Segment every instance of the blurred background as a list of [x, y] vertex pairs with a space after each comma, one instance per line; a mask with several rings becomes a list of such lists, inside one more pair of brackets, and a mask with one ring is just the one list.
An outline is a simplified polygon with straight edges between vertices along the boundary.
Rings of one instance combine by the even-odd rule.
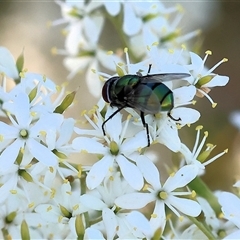
[[[232, 184], [238, 179], [240, 179], [240, 136], [239, 132], [229, 121], [229, 116], [232, 111], [236, 110], [240, 110], [240, 69], [239, 65], [240, 55], [240, 2], [236, 1], [201, 1], [192, 3], [179, 1], [186, 12], [182, 24], [185, 33], [195, 29], [202, 29], [202, 40], [201, 57], [206, 50], [211, 50], [213, 54], [207, 58], [207, 66], [210, 68], [223, 58], [225, 57], [230, 60], [226, 63], [222, 64], [215, 72], [230, 76], [230, 81], [226, 87], [219, 87], [212, 90], [210, 94], [214, 101], [218, 103], [217, 108], [213, 109], [207, 98], [197, 102], [196, 108], [202, 113], [201, 118], [196, 125], [192, 126], [187, 133], [183, 133], [185, 138], [187, 134], [187, 140], [183, 140], [191, 149], [195, 136], [195, 127], [200, 124], [204, 126], [204, 130], [209, 132], [208, 142], [218, 145], [211, 155], [214, 155], [228, 148], [229, 152], [215, 162], [207, 166], [206, 174], [203, 178], [213, 190], [218, 189], [226, 190], [231, 188]], [[61, 33], [62, 26], [47, 28], [47, 22], [57, 19], [61, 17], [60, 7], [52, 1], [0, 1], [0, 46], [6, 46], [17, 59], [24, 47], [25, 62], [25, 66], [29, 71], [44, 74], [58, 84], [65, 82], [68, 72], [62, 64], [63, 56], [53, 56], [50, 51], [52, 47], [56, 47], [60, 49], [64, 48], [64, 37]], [[80, 112], [84, 109], [90, 109], [97, 101], [86, 90], [86, 85], [82, 75], [77, 75], [69, 84], [67, 90], [71, 91], [79, 87], [77, 94], [78, 102], [73, 109], [68, 111], [68, 115], [76, 118], [80, 118]], [[168, 5], [175, 4], [174, 1], [169, 1]]]

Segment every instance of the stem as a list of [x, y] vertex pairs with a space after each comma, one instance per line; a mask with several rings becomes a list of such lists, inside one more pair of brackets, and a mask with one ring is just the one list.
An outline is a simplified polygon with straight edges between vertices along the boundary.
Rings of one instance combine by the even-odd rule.
[[217, 239], [212, 233], [210, 229], [206, 226], [204, 226], [204, 224], [198, 221], [196, 218], [188, 216], [188, 217], [201, 231], [206, 235], [208, 239], [212, 240], [216, 240]]
[[212, 208], [215, 212], [217, 216], [221, 213], [221, 207], [216, 197], [213, 193], [208, 187], [202, 180], [201, 178], [197, 177], [192, 181], [192, 182], [188, 184], [189, 188], [197, 193], [197, 195], [202, 197], [206, 199]]

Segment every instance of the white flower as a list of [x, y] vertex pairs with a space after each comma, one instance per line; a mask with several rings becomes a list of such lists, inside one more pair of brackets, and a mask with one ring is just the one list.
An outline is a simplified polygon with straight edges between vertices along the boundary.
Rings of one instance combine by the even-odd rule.
[[117, 235], [121, 239], [126, 238], [126, 234], [131, 234], [131, 238], [137, 237], [147, 237], [151, 235], [151, 231], [150, 226], [148, 221], [141, 213], [134, 211], [129, 213], [123, 212], [117, 208], [114, 202], [117, 197], [129, 192], [132, 192], [133, 189], [122, 179], [119, 172], [113, 173], [110, 177], [105, 179], [104, 182], [93, 191], [88, 194], [81, 195], [81, 202], [85, 205], [90, 208], [98, 211], [102, 211], [102, 222], [99, 222], [98, 225], [104, 225], [104, 232], [106, 232], [107, 239], [113, 239]]
[[204, 136], [200, 143], [200, 134], [203, 127], [199, 125], [196, 129], [197, 133], [195, 142], [192, 152], [185, 144], [181, 143], [181, 147], [179, 151], [179, 152], [183, 154], [184, 161], [188, 164], [192, 164], [196, 166], [199, 170], [199, 174], [203, 173], [205, 169], [205, 166], [211, 163], [220, 157], [228, 152], [228, 148], [213, 157], [207, 160], [207, 159], [212, 151], [216, 146], [217, 145], [209, 144], [211, 143], [206, 144], [206, 148], [203, 152], [202, 150], [208, 136], [208, 132], [206, 131], [204, 132]]
[[[143, 177], [140, 171], [137, 166], [131, 162], [135, 160], [131, 158], [131, 154], [140, 155], [139, 150], [147, 145], [147, 138], [146, 134], [145, 129], [130, 138], [125, 139], [125, 133], [129, 120], [129, 118], [123, 126], [122, 122], [122, 116], [118, 113], [111, 119], [106, 123], [105, 127], [105, 131], [107, 135], [103, 138], [107, 141], [107, 146], [97, 141], [97, 139], [84, 137], [79, 137], [74, 139], [72, 144], [73, 148], [79, 151], [87, 151], [88, 153], [101, 154], [104, 156], [90, 168], [91, 169], [87, 176], [86, 182], [89, 189], [93, 189], [99, 185], [108, 174], [112, 171], [118, 166], [125, 179], [133, 188], [137, 189], [141, 189], [143, 185]], [[97, 132], [102, 134], [103, 139], [102, 126], [102, 119], [98, 119], [95, 128], [99, 128]], [[105, 120], [118, 109], [109, 107], [105, 116]]]
[[230, 120], [232, 124], [240, 130], [240, 111], [235, 111], [231, 113], [230, 116]]
[[[3, 109], [8, 112], [9, 118], [13, 125], [14, 126], [7, 125], [6, 123], [0, 122], [1, 136], [1, 142], [7, 142], [7, 146], [2, 147], [2, 152], [0, 156], [0, 168], [2, 172], [7, 171], [14, 163], [18, 155], [20, 150], [24, 153], [24, 149], [27, 149], [31, 155], [39, 161], [48, 166], [53, 166], [57, 164], [57, 158], [47, 146], [50, 144], [48, 140], [51, 140], [51, 135], [56, 133], [55, 132], [63, 120], [63, 116], [59, 114], [46, 114], [42, 116], [39, 120], [32, 122], [33, 117], [32, 117], [28, 95], [23, 93], [19, 93], [15, 98], [11, 99], [13, 102], [5, 102], [3, 105]], [[41, 141], [45, 142], [46, 146], [41, 143]]]
[[203, 97], [201, 96], [206, 96], [212, 104], [213, 107], [217, 106], [216, 105], [208, 94], [208, 93], [212, 87], [219, 86], [225, 86], [228, 82], [230, 77], [218, 75], [212, 72], [221, 64], [229, 60], [225, 58], [224, 58], [210, 69], [208, 69], [204, 66], [208, 56], [212, 54], [212, 52], [210, 51], [206, 51], [206, 55], [205, 55], [204, 59], [202, 59], [196, 54], [192, 52], [190, 52], [191, 64], [187, 66], [186, 66], [192, 76], [192, 78], [188, 80], [189, 82], [197, 88], [198, 96]]
[[234, 223], [235, 227], [236, 225], [239, 230], [240, 228], [240, 201], [239, 197], [238, 197], [232, 193], [228, 192], [223, 192], [218, 195], [218, 200], [220, 204], [222, 207], [222, 211], [224, 215], [224, 218], [228, 219], [230, 222]]
[[178, 170], [175, 174], [170, 176], [166, 181], [164, 185], [161, 185], [159, 172], [153, 163], [144, 161], [138, 161], [139, 168], [141, 167], [143, 171], [144, 176], [146, 180], [151, 185], [145, 189], [150, 192], [142, 193], [130, 193], [122, 196], [116, 199], [115, 203], [120, 207], [128, 209], [136, 209], [141, 208], [145, 206], [150, 202], [155, 201], [155, 207], [153, 212], [151, 215], [150, 223], [154, 233], [159, 227], [163, 231], [165, 226], [166, 220], [165, 205], [173, 211], [176, 215], [180, 217], [179, 211], [184, 214], [196, 217], [200, 214], [201, 210], [200, 205], [196, 202], [192, 200], [184, 198], [177, 196], [190, 195], [192, 194], [189, 192], [173, 191], [179, 188], [184, 187], [190, 182], [197, 176], [197, 170], [194, 165], [185, 166]]
[[16, 65], [15, 60], [12, 55], [8, 49], [4, 47], [0, 47], [0, 71], [1, 75], [2, 73], [11, 78], [15, 80], [17, 80], [19, 78], [19, 74]]

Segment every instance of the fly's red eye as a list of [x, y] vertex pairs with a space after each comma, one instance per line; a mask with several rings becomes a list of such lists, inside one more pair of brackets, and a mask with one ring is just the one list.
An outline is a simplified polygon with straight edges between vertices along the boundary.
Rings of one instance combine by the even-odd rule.
[[106, 81], [102, 89], [102, 96], [105, 102], [109, 103], [110, 102], [109, 97], [109, 81]]

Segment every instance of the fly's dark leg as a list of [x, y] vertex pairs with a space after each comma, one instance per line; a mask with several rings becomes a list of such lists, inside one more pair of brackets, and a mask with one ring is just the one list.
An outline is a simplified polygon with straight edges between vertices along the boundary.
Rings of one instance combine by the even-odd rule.
[[148, 125], [145, 121], [144, 112], [141, 111], [140, 114], [141, 120], [143, 125], [146, 129], [147, 138], [148, 144], [147, 146], [149, 147], [150, 145], [149, 130]]
[[180, 117], [177, 119], [172, 116], [170, 112], [167, 113], [168, 117], [170, 117], [172, 120], [177, 121], [181, 121], [181, 118]]
[[149, 64], [148, 73], [149, 75], [152, 65], [152, 64]]
[[125, 105], [119, 108], [106, 119], [102, 124], [102, 130], [105, 137], [106, 134], [104, 129], [104, 125], [113, 117], [124, 108], [127, 107]]

